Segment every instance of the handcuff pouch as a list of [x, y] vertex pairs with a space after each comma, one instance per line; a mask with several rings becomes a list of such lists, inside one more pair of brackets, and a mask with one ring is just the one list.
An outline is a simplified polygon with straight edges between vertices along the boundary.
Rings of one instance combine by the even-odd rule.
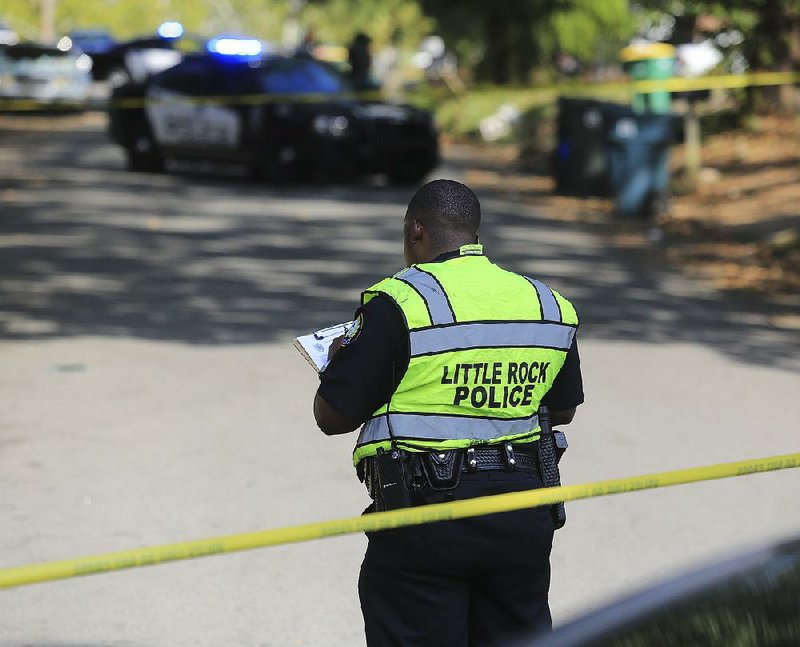
[[420, 459], [427, 482], [428, 487], [435, 491], [446, 491], [455, 489], [459, 485], [464, 459], [464, 450], [448, 450], [446, 451], [433, 451], [420, 454]]

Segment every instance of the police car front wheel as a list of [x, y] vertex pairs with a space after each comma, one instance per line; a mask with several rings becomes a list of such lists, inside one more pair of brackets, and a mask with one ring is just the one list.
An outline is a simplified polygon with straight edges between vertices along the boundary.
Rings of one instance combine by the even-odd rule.
[[128, 168], [133, 171], [146, 172], [159, 172], [163, 170], [164, 166], [164, 161], [154, 143], [149, 137], [143, 136], [137, 138], [126, 150], [128, 163]]

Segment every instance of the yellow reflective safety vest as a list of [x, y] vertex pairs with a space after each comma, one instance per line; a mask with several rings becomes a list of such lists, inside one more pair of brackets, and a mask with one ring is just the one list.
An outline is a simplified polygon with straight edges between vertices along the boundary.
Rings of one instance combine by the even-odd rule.
[[416, 264], [372, 286], [362, 294], [362, 305], [381, 293], [392, 299], [403, 313], [409, 336], [409, 367], [386, 405], [377, 410], [362, 427], [354, 453], [354, 463], [392, 445], [411, 451], [431, 451], [505, 442], [531, 442], [539, 439], [538, 407], [563, 365], [579, 323], [573, 304], [540, 281], [502, 269], [484, 257], [481, 244], [461, 246], [459, 256], [440, 262]]

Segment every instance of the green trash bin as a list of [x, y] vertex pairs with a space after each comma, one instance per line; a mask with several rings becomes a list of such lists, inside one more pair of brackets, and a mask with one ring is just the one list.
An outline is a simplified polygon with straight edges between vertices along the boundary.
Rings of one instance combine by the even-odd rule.
[[[674, 77], [675, 57], [675, 48], [671, 45], [664, 43], [636, 43], [624, 48], [620, 53], [620, 57], [626, 70], [634, 80], [662, 80]], [[638, 113], [653, 113], [666, 114], [670, 112], [671, 102], [671, 95], [669, 91], [655, 91], [653, 92], [633, 92], [631, 102], [633, 110]]]

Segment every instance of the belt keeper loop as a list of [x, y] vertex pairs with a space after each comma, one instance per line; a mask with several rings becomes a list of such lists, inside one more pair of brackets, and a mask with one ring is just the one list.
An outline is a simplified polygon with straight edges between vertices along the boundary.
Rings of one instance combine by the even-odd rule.
[[513, 447], [511, 443], [504, 443], [504, 455], [506, 464], [509, 471], [515, 471], [516, 461]]
[[466, 449], [466, 461], [469, 471], [477, 471], [477, 460], [475, 456], [475, 449], [471, 447]]

